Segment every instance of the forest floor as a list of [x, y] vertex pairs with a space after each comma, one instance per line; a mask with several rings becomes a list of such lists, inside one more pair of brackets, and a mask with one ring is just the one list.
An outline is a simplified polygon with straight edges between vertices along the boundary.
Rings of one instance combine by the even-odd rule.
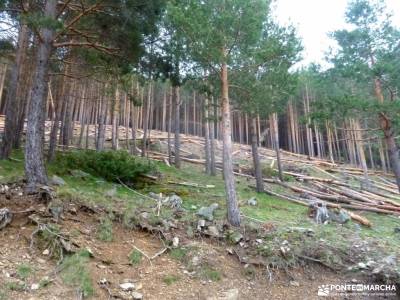
[[[243, 222], [241, 229], [229, 228], [225, 222], [225, 199], [222, 177], [209, 177], [204, 174], [201, 166], [185, 163], [181, 171], [156, 161], [159, 175], [157, 180], [145, 180], [134, 192], [122, 185], [108, 182], [90, 175], [59, 174], [60, 166], [51, 163], [48, 167], [50, 177], [58, 173], [66, 183], [54, 188], [64, 207], [63, 217], [57, 222], [45, 213], [47, 207], [33, 196], [23, 195], [23, 154], [18, 152], [13, 155], [12, 160], [0, 162], [0, 182], [9, 186], [9, 191], [0, 194], [0, 208], [6, 207], [16, 213], [12, 223], [0, 231], [0, 299], [79, 299], [84, 296], [89, 299], [140, 299], [215, 299], [318, 299], [318, 286], [328, 285], [384, 282], [398, 285], [400, 237], [398, 217], [367, 212], [359, 212], [374, 224], [370, 228], [351, 221], [344, 224], [333, 223], [318, 225], [310, 218], [307, 207], [265, 194], [255, 193], [251, 178], [237, 177], [237, 186]], [[148, 193], [167, 195], [177, 194], [183, 201], [182, 209], [177, 211], [166, 206], [157, 207]], [[331, 299], [380, 299], [379, 294], [331, 294]], [[199, 208], [208, 206], [218, 204], [211, 220], [198, 227], [203, 218], [198, 215]], [[57, 251], [61, 238], [68, 245], [62, 245], [66, 254], [62, 261]], [[120, 285], [125, 283], [132, 290], [126, 291]], [[256, 205], [249, 204], [248, 199], [256, 198]], [[266, 186], [278, 190], [283, 187]], [[397, 296], [389, 293], [386, 298]]]

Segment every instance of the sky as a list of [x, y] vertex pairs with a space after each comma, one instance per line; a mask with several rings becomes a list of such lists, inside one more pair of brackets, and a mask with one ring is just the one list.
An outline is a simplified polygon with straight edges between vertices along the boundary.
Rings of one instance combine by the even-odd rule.
[[[344, 19], [344, 15], [348, 0], [276, 0], [274, 14], [279, 22], [284, 25], [293, 24], [297, 29], [299, 35], [303, 41], [303, 45], [305, 49], [303, 53], [303, 60], [300, 65], [307, 65], [312, 62], [319, 63], [323, 65], [325, 53], [331, 47], [335, 47], [335, 43], [329, 38], [327, 34], [335, 30], [345, 28], [346, 24]], [[400, 0], [386, 0], [387, 8], [393, 12], [393, 22], [400, 28]]]

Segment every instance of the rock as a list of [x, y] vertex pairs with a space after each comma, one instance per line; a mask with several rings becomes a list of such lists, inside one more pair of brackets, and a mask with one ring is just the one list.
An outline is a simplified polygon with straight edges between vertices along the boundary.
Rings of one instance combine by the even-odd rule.
[[175, 236], [172, 241], [172, 245], [175, 249], [176, 248], [179, 246], [179, 238]]
[[181, 208], [183, 202], [181, 198], [177, 195], [174, 195], [167, 197], [163, 202], [170, 207], [174, 209], [178, 209]]
[[290, 281], [290, 285], [295, 287], [299, 287], [300, 286], [299, 282], [295, 281]]
[[134, 284], [130, 282], [125, 282], [127, 283], [123, 283], [119, 285], [122, 290], [127, 291], [131, 291], [135, 289], [135, 285]]
[[139, 283], [136, 283], [135, 288], [136, 290], [140, 290], [144, 287], [143, 286], [141, 282], [137, 282]]
[[7, 191], [8, 193], [9, 187], [6, 185], [1, 185], [0, 188], [0, 192], [1, 194], [5, 194]]
[[71, 170], [70, 172], [72, 176], [77, 178], [84, 179], [85, 179], [91, 175], [83, 171], [79, 170]]
[[328, 210], [329, 220], [336, 222], [340, 224], [344, 224], [350, 220], [351, 218], [347, 212], [341, 209], [339, 212], [334, 211], [332, 210]]
[[0, 211], [0, 230], [4, 228], [10, 223], [11, 223], [12, 219], [12, 215], [11, 211], [7, 208], [1, 208]]
[[144, 299], [143, 298], [143, 294], [142, 294], [138, 292], [134, 291], [131, 295], [132, 295], [133, 299], [138, 300]]
[[141, 213], [140, 214], [141, 218], [146, 219], [148, 219], [149, 213], [147, 212], [143, 212]]
[[219, 237], [220, 235], [218, 228], [215, 226], [208, 226], [207, 233], [208, 234], [213, 237]]
[[194, 231], [192, 226], [188, 226], [186, 232], [186, 233], [189, 238], [193, 238], [194, 236]]
[[62, 186], [66, 184], [66, 183], [61, 177], [54, 175], [53, 175], [50, 181], [50, 183], [51, 185]]
[[220, 300], [238, 300], [239, 298], [239, 290], [237, 289], [231, 289], [221, 293], [223, 294], [222, 297], [217, 298]]
[[202, 219], [198, 221], [198, 224], [197, 229], [200, 230], [204, 227], [205, 227], [205, 220]]
[[361, 262], [359, 263], [357, 264], [359, 265], [357, 265], [359, 269], [366, 269], [367, 267], [365, 263]]
[[191, 264], [192, 266], [196, 266], [200, 265], [200, 260], [199, 256], [194, 256], [191, 260]]
[[106, 193], [104, 193], [106, 197], [112, 198], [116, 196], [117, 192], [117, 190], [115, 186], [112, 187], [112, 188], [106, 191], [104, 192]]
[[31, 290], [38, 290], [40, 286], [39, 284], [35, 283], [34, 282], [31, 286]]
[[395, 227], [394, 229], [394, 233], [400, 233], [400, 227]]
[[49, 203], [47, 209], [52, 215], [54, 219], [58, 222], [60, 218], [63, 213], [64, 209], [63, 203], [60, 199], [56, 198]]
[[258, 202], [257, 204], [257, 200], [256, 197], [253, 197], [247, 201], [247, 204], [251, 206], [257, 206]]
[[46, 249], [41, 253], [46, 256], [50, 254], [50, 253], [49, 249]]
[[152, 198], [158, 201], [162, 199], [161, 198], [160, 195], [153, 192], [149, 192], [149, 194], [148, 195]]
[[233, 232], [229, 235], [229, 239], [232, 243], [236, 244], [240, 242], [243, 238], [243, 235], [239, 232], [235, 232], [237, 231]]
[[209, 221], [212, 221], [214, 217], [213, 215], [214, 211], [218, 208], [218, 204], [216, 203], [214, 203], [207, 207], [201, 207], [197, 213], [199, 216], [204, 218]]

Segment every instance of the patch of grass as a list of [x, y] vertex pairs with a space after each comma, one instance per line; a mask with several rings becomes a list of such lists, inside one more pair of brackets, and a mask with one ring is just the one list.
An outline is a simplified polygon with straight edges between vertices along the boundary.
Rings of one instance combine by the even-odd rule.
[[133, 249], [129, 255], [129, 261], [132, 265], [136, 265], [140, 264], [141, 261], [143, 256], [141, 252], [135, 249]]
[[201, 278], [215, 282], [220, 281], [222, 277], [221, 273], [219, 271], [208, 265], [203, 265], [200, 271], [200, 274]]
[[31, 266], [27, 264], [20, 264], [18, 267], [16, 272], [18, 277], [24, 280], [26, 280], [33, 272], [33, 270]]
[[15, 282], [7, 282], [5, 286], [7, 290], [14, 291], [22, 291], [26, 290], [27, 287], [25, 283]]
[[90, 275], [87, 264], [90, 258], [90, 254], [87, 250], [83, 250], [71, 256], [65, 258], [61, 265], [61, 277], [65, 283], [79, 289], [83, 294], [86, 297], [93, 295], [94, 291]]
[[17, 181], [23, 178], [24, 174], [24, 156], [23, 151], [19, 150], [17, 151], [13, 151], [11, 157], [17, 160], [0, 160], [0, 183], [5, 183]]
[[176, 275], [170, 274], [172, 275], [168, 275], [164, 276], [163, 281], [165, 284], [170, 285], [171, 285], [180, 280], [180, 277]]
[[188, 249], [182, 248], [175, 248], [170, 250], [170, 256], [174, 259], [178, 261], [181, 261], [186, 258], [186, 257], [188, 253]]
[[2, 288], [0, 288], [0, 300], [8, 300], [9, 298], [9, 296], [6, 290]]
[[47, 286], [51, 283], [51, 280], [47, 278], [44, 278], [40, 280], [39, 284], [39, 288], [43, 288]]
[[100, 221], [100, 224], [98, 228], [98, 234], [97, 232], [98, 238], [99, 240], [107, 242], [111, 242], [113, 239], [113, 225], [112, 216], [105, 216], [107, 217], [103, 217]]

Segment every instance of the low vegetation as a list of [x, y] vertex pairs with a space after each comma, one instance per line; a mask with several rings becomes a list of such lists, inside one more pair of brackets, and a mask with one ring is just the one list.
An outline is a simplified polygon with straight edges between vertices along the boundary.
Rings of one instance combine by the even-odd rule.
[[73, 151], [61, 153], [58, 153], [55, 163], [58, 166], [57, 173], [61, 175], [65, 175], [72, 170], [80, 170], [88, 173], [94, 176], [102, 178], [110, 182], [115, 182], [119, 183], [121, 181], [127, 184], [132, 185], [138, 181], [140, 176], [152, 172], [156, 172], [156, 167], [151, 161], [130, 155], [125, 151], [104, 151], [98, 152], [90, 150], [83, 150], [81, 151]]
[[66, 284], [70, 285], [78, 289], [81, 294], [85, 297], [93, 295], [94, 291], [93, 285], [89, 271], [87, 266], [91, 255], [87, 250], [83, 250], [79, 252], [64, 259], [60, 267], [61, 271], [61, 276], [63, 280]]

